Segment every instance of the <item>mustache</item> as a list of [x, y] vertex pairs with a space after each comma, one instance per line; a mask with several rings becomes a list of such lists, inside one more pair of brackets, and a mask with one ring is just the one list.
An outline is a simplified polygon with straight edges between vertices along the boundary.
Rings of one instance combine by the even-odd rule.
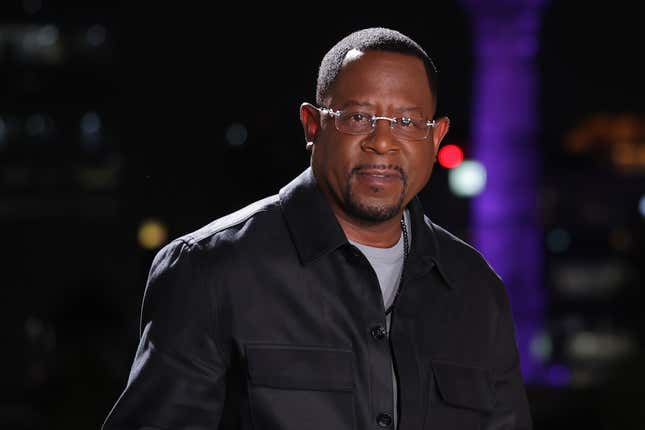
[[407, 175], [403, 168], [398, 165], [388, 164], [390, 165], [382, 164], [359, 164], [352, 168], [350, 172], [350, 177], [357, 174], [360, 174], [361, 170], [366, 170], [370, 169], [379, 170], [394, 170], [398, 172], [404, 184], [407, 183]]

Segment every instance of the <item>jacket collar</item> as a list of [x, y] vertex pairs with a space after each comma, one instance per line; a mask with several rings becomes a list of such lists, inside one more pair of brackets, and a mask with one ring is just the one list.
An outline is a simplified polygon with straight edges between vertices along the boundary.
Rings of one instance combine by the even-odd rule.
[[[324, 195], [318, 186], [311, 166], [279, 191], [279, 196], [281, 207], [294, 243], [301, 261], [304, 265], [340, 247], [349, 243], [332, 210]], [[411, 222], [411, 249], [409, 255], [406, 277], [415, 278], [423, 275], [436, 266], [448, 286], [452, 288], [452, 283], [446, 275], [445, 266], [440, 259], [438, 242], [433, 224], [426, 218], [419, 197], [415, 196], [408, 206]]]

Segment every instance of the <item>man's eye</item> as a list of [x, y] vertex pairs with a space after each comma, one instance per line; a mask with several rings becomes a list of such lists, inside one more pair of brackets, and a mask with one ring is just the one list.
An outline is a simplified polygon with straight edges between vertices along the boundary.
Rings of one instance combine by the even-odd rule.
[[413, 125], [414, 125], [414, 123], [412, 119], [407, 117], [401, 117], [399, 121], [400, 124], [405, 127], [409, 127]]
[[358, 112], [357, 112], [349, 115], [350, 120], [353, 122], [366, 122], [369, 118], [366, 114]]

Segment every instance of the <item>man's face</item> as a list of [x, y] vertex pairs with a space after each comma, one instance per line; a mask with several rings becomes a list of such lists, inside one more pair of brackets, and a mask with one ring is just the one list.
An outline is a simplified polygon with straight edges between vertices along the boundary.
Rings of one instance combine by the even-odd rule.
[[[430, 177], [437, 149], [448, 128], [448, 118], [441, 118], [425, 140], [406, 140], [393, 136], [389, 121], [377, 120], [375, 129], [370, 135], [355, 135], [345, 134], [336, 130], [333, 117], [320, 114], [309, 106], [303, 105], [301, 115], [308, 141], [313, 140], [312, 167], [318, 183], [337, 215], [348, 216], [361, 221], [380, 222], [400, 215], [403, 209], [409, 202], [426, 184]], [[432, 119], [434, 113], [433, 100], [423, 62], [415, 56], [381, 51], [350, 52], [345, 63], [328, 96], [325, 106], [337, 110], [358, 110], [378, 116]]]

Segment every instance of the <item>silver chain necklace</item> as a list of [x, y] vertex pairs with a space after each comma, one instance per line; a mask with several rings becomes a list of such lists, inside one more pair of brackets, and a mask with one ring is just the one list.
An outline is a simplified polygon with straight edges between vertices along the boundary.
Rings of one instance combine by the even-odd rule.
[[385, 312], [385, 315], [391, 314], [403, 284], [403, 275], [408, 257], [408, 236], [407, 227], [405, 223], [405, 217], [404, 215], [400, 221], [400, 223], [403, 236], [404, 246], [404, 256], [402, 268], [398, 286], [392, 303]]

